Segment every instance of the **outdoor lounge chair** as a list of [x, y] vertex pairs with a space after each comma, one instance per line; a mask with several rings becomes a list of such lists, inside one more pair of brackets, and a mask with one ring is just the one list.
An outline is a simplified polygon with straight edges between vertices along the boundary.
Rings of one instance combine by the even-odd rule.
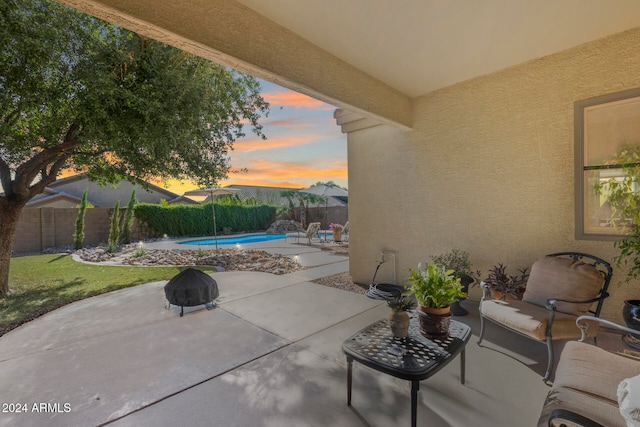
[[[546, 343], [548, 351], [548, 364], [543, 380], [547, 383], [553, 370], [554, 358], [552, 341], [580, 338], [582, 332], [576, 326], [576, 317], [590, 313], [599, 318], [604, 299], [609, 296], [607, 291], [612, 275], [612, 269], [609, 263], [597, 257], [581, 253], [566, 252], [548, 255], [533, 264], [522, 301], [498, 300], [492, 298], [491, 291], [486, 284], [482, 282], [483, 295], [479, 306], [481, 325], [479, 345], [482, 341], [485, 329], [485, 318], [507, 329], [539, 342]], [[589, 329], [590, 337], [595, 337], [598, 328]], [[591, 310], [593, 303], [597, 303], [595, 309]]]
[[344, 242], [348, 242], [349, 238], [349, 221], [347, 221], [344, 226], [343, 228], [342, 235], [342, 241]]
[[318, 233], [319, 233], [321, 226], [321, 222], [315, 222], [309, 224], [306, 230], [300, 230], [296, 232], [292, 233], [287, 233], [285, 236], [285, 242], [288, 237], [294, 237], [298, 240], [295, 242], [299, 243], [300, 238], [303, 237], [307, 239], [309, 245], [311, 244], [312, 240], [316, 238], [320, 241], [321, 239]]

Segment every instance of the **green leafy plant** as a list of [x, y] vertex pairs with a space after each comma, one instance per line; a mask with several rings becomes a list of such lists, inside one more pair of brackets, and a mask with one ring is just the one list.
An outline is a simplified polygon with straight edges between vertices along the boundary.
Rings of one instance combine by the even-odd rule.
[[147, 251], [146, 250], [142, 241], [141, 241], [136, 245], [136, 249], [134, 252], [133, 256], [137, 258], [141, 257], [146, 254]]
[[422, 264], [420, 263], [417, 270], [410, 270], [410, 275], [406, 282], [411, 286], [405, 294], [415, 296], [419, 305], [434, 308], [444, 308], [455, 302], [460, 298], [465, 298], [467, 295], [462, 289], [460, 278], [455, 277], [452, 270], [447, 270], [435, 264], [428, 264], [426, 269], [422, 269]]
[[393, 312], [397, 312], [408, 311], [413, 310], [416, 306], [416, 301], [411, 297], [407, 295], [402, 295], [393, 299], [387, 300], [387, 304]]
[[495, 291], [501, 292], [504, 296], [509, 295], [517, 299], [521, 299], [525, 291], [528, 278], [529, 277], [528, 268], [518, 269], [519, 275], [509, 275], [506, 271], [507, 267], [501, 263], [500, 263], [489, 269], [489, 276], [482, 281], [490, 288]]
[[480, 271], [472, 271], [472, 264], [469, 258], [469, 252], [455, 248], [450, 251], [440, 255], [432, 256], [433, 263], [447, 270], [453, 270], [453, 275], [458, 278], [462, 279], [467, 277], [472, 280], [480, 277]]
[[628, 268], [625, 282], [629, 282], [640, 275], [640, 195], [638, 188], [640, 181], [640, 146], [629, 144], [622, 148], [612, 161], [606, 163], [620, 166], [622, 174], [599, 182], [594, 187], [596, 195], [603, 197], [610, 205], [612, 210], [611, 223], [614, 228], [625, 235], [613, 244], [619, 250], [619, 254], [613, 258], [618, 267]]
[[205, 257], [209, 255], [209, 251], [206, 250], [202, 248], [200, 248], [197, 250], [196, 257], [201, 258]]

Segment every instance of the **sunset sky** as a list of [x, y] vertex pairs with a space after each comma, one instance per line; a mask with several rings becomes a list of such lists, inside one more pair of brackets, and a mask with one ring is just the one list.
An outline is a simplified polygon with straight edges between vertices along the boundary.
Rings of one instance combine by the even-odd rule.
[[[234, 173], [229, 175], [229, 180], [219, 182], [220, 186], [233, 185], [253, 185], [283, 187], [304, 188], [321, 181], [332, 181], [341, 186], [347, 187], [347, 150], [346, 135], [342, 134], [333, 117], [335, 107], [299, 93], [292, 91], [271, 83], [260, 80], [263, 98], [271, 104], [269, 117], [262, 120], [266, 141], [260, 139], [247, 130], [247, 137], [235, 142], [234, 149], [230, 154], [232, 169], [246, 168], [249, 172], [242, 174]], [[189, 182], [179, 183], [171, 182], [168, 189], [179, 194], [198, 187]]]

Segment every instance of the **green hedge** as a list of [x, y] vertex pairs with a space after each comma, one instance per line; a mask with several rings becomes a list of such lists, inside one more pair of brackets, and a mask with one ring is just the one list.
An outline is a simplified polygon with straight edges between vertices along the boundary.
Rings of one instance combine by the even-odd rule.
[[[175, 237], [213, 235], [213, 220], [211, 203], [200, 205], [176, 205], [164, 206], [156, 204], [146, 204], [142, 203], [136, 205], [135, 216], [142, 224], [146, 228], [160, 235], [164, 234]], [[220, 233], [225, 227], [234, 232], [253, 232], [267, 229], [276, 218], [276, 207], [263, 205], [257, 206], [246, 206], [222, 204], [215, 203], [215, 208], [217, 232]]]

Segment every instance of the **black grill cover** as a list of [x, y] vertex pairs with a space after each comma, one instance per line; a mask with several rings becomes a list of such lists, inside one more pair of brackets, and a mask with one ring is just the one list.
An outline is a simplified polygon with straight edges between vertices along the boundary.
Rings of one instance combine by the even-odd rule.
[[210, 303], [219, 296], [219, 292], [216, 281], [207, 274], [192, 268], [188, 268], [175, 276], [165, 285], [164, 289], [166, 297], [170, 304], [189, 307]]

